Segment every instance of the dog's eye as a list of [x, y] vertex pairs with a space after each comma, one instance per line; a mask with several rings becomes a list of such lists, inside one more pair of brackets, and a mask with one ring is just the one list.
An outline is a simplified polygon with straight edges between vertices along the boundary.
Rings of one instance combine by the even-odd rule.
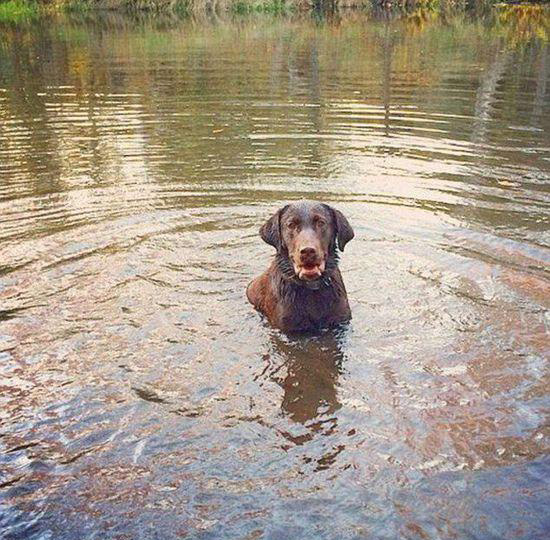
[[322, 227], [324, 227], [327, 223], [323, 218], [319, 217], [315, 217], [314, 219], [314, 223], [319, 226]]
[[299, 225], [299, 223], [297, 221], [293, 220], [288, 222], [287, 225], [290, 229], [294, 229], [298, 227]]

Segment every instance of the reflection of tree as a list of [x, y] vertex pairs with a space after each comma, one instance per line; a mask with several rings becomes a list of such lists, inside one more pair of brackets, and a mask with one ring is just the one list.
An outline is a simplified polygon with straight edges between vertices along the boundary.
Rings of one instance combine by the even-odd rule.
[[[12, 204], [11, 209], [14, 215], [32, 210], [37, 212], [36, 222], [29, 222], [37, 235], [66, 228], [87, 219], [100, 219], [113, 212], [130, 211], [129, 201], [139, 199], [129, 194], [133, 189], [144, 203], [146, 194], [145, 149], [142, 116], [143, 112], [140, 104], [118, 97], [133, 81], [126, 81], [116, 66], [109, 70], [104, 60], [105, 53], [103, 39], [95, 39], [94, 28], [88, 28], [90, 44], [84, 47], [79, 34], [69, 27], [64, 35], [58, 27], [52, 27], [41, 21], [32, 26], [32, 33], [18, 30], [8, 31], [2, 38], [3, 44], [9, 43], [8, 54], [0, 51], [0, 63], [8, 68], [0, 73], [0, 84], [8, 90], [0, 107], [0, 142], [17, 161], [16, 174], [9, 177], [14, 184], [13, 190], [19, 197], [32, 196]], [[128, 184], [136, 179], [141, 180], [140, 185], [129, 189]]]
[[[323, 112], [322, 111], [321, 86], [320, 75], [318, 39], [314, 38], [309, 55], [310, 63], [309, 91], [311, 104], [317, 105], [309, 108], [310, 114], [310, 119], [315, 133], [321, 134], [323, 130], [322, 119]], [[317, 169], [317, 177], [319, 174], [320, 165], [322, 161], [324, 153], [321, 147], [323, 140], [319, 137], [314, 142], [314, 146], [311, 153], [311, 164], [313, 168]]]
[[496, 100], [497, 87], [504, 74], [511, 55], [510, 51], [498, 51], [490, 65], [483, 73], [477, 93], [474, 108], [474, 114], [475, 118], [471, 137], [473, 143], [481, 143], [485, 142], [488, 125], [491, 119], [491, 113], [493, 109], [493, 105]]
[[548, 74], [548, 47], [545, 46], [541, 48], [539, 64], [537, 71], [537, 82], [531, 121], [531, 125], [537, 125], [539, 122], [545, 107], [545, 101], [547, 89]]
[[525, 45], [536, 38], [540, 39], [544, 42], [548, 42], [550, 31], [547, 7], [539, 5], [519, 5], [500, 5], [496, 11], [498, 23], [501, 25], [501, 31], [506, 37], [509, 46]]
[[[60, 60], [59, 64], [65, 66], [64, 50], [56, 45], [49, 28], [42, 24], [33, 25], [34, 33], [32, 37], [23, 32], [7, 31], [2, 37], [3, 44], [9, 51], [9, 55], [3, 54], [0, 46], [0, 85], [7, 89], [7, 99], [0, 106], [0, 142], [7, 146], [20, 163], [20, 169], [28, 171], [26, 188], [32, 187], [36, 194], [48, 193], [50, 189], [56, 190], [58, 158], [55, 138], [52, 133], [52, 127], [46, 120], [46, 100], [44, 90], [46, 75], [53, 79], [59, 72], [58, 65], [49, 68], [43, 59], [49, 60], [53, 53]], [[45, 171], [53, 171], [48, 176], [48, 186], [39, 181]]]
[[[502, 39], [502, 27], [484, 26], [463, 16], [450, 16], [446, 26], [437, 17], [397, 18], [386, 10], [378, 18], [371, 16], [368, 26], [357, 14], [315, 24], [308, 20], [254, 20], [253, 24], [231, 21], [177, 21], [130, 20], [110, 14], [103, 18], [51, 25], [43, 23], [0, 34], [0, 82], [7, 91], [0, 105], [0, 119], [16, 118], [20, 123], [19, 137], [13, 137], [7, 122], [0, 123], [0, 143], [22, 162], [18, 170], [22, 186], [31, 195], [44, 195], [78, 187], [78, 181], [97, 187], [111, 186], [118, 181], [146, 175], [162, 187], [158, 192], [169, 193], [171, 205], [189, 205], [190, 192], [199, 192], [212, 203], [227, 203], [227, 191], [219, 190], [229, 178], [240, 178], [228, 188], [243, 191], [242, 198], [280, 198], [280, 193], [259, 182], [277, 183], [279, 175], [321, 176], [332, 170], [332, 159], [348, 155], [347, 141], [350, 131], [369, 136], [378, 133], [412, 133], [420, 142], [425, 132], [395, 113], [395, 108], [413, 102], [418, 108], [445, 113], [442, 138], [469, 130], [465, 116], [472, 105], [470, 99], [456, 99], [447, 92], [450, 65], [470, 65], [486, 55], [480, 45]], [[508, 52], [496, 54], [481, 82], [475, 104], [474, 141], [484, 140], [498, 90], [506, 101], [514, 99], [512, 85], [498, 85], [507, 79]], [[541, 52], [532, 118], [541, 118], [547, 96], [547, 48], [529, 45], [522, 49], [528, 70], [535, 50]], [[440, 158], [430, 145], [406, 148], [422, 159]], [[66, 96], [52, 95], [60, 85], [71, 86]], [[136, 171], [127, 169], [129, 160], [136, 164], [139, 152], [143, 161]], [[458, 84], [469, 92], [468, 70]], [[377, 110], [381, 101], [384, 109], [382, 118]], [[388, 142], [388, 149], [402, 151]]]
[[384, 24], [383, 52], [383, 94], [384, 112], [385, 134], [388, 137], [390, 133], [390, 120], [391, 84], [392, 62], [393, 45], [392, 34], [392, 28], [388, 21]]

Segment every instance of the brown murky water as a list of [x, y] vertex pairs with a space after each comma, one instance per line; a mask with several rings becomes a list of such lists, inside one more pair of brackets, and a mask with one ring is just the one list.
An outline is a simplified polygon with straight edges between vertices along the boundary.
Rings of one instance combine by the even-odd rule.
[[[546, 538], [550, 529], [549, 389], [548, 366], [550, 118], [550, 53], [543, 22], [532, 28], [493, 16], [488, 19], [420, 14], [390, 21], [356, 16], [341, 20], [251, 18], [219, 21], [99, 19], [41, 21], [30, 26], [4, 28], [0, 36], [0, 534], [5, 539], [307, 539]], [[321, 199], [342, 209], [355, 227], [356, 237], [341, 261], [354, 316], [349, 328], [315, 337], [290, 339], [269, 327], [244, 300], [245, 284], [266, 266], [272, 250], [256, 234], [261, 222], [285, 201], [303, 197]]]

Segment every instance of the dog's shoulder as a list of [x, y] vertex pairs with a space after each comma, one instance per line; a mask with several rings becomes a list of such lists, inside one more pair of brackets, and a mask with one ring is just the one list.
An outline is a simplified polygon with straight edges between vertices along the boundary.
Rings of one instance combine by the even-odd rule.
[[250, 282], [246, 290], [246, 295], [249, 302], [258, 310], [268, 315], [267, 311], [271, 311], [268, 306], [274, 302], [272, 287], [272, 277], [274, 269], [274, 265], [272, 263], [267, 270]]

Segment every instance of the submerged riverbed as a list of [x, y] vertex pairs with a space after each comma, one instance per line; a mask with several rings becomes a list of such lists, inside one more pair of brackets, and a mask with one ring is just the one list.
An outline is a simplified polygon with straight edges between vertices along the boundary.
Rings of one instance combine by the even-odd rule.
[[[449, 18], [419, 12], [400, 19], [354, 16], [319, 21], [310, 17], [213, 20], [130, 20], [113, 16], [42, 20], [26, 26], [6, 27], [0, 35], [0, 527], [5, 539], [339, 539], [424, 538], [543, 539], [549, 533], [548, 358], [550, 119], [550, 53], [542, 32], [462, 14]], [[268, 326], [244, 299], [246, 283], [265, 268], [273, 251], [256, 234], [261, 223], [283, 203], [302, 197], [324, 200], [345, 212], [357, 236], [346, 248], [341, 265], [354, 317], [348, 328], [318, 336], [288, 338]]]

